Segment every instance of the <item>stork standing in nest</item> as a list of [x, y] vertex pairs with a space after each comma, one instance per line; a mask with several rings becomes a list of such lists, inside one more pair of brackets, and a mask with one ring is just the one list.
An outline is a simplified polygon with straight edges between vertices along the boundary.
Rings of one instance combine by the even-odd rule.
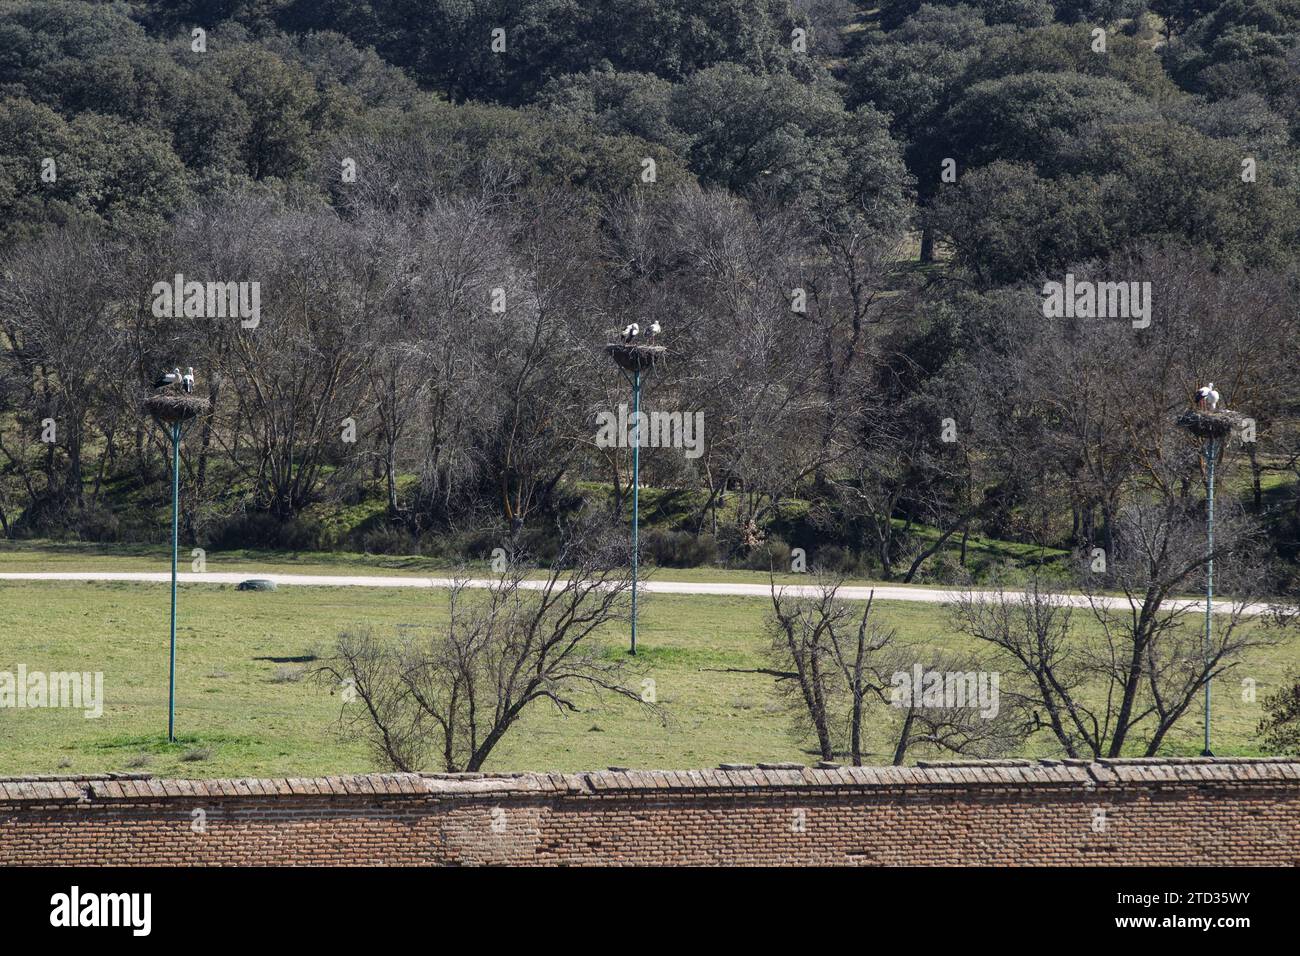
[[166, 372], [157, 377], [151, 384], [154, 389], [174, 388], [182, 384], [183, 376], [178, 366], [170, 372]]
[[1215, 390], [1214, 383], [1210, 382], [1208, 385], [1199, 387], [1195, 394], [1196, 406], [1199, 410], [1208, 411], [1216, 411], [1220, 398], [1219, 392]]

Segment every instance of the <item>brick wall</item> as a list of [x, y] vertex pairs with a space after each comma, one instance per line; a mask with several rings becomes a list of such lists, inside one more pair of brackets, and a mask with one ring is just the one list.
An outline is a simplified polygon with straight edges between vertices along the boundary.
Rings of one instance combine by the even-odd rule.
[[944, 762], [905, 768], [812, 769], [787, 765], [710, 770], [484, 775], [370, 775], [305, 779], [223, 780], [160, 780], [144, 775], [0, 779], [0, 865], [29, 864], [462, 864], [852, 864], [883, 865], [1300, 864], [1300, 763], [1292, 759], [1231, 760], [1194, 758], [1174, 760]]

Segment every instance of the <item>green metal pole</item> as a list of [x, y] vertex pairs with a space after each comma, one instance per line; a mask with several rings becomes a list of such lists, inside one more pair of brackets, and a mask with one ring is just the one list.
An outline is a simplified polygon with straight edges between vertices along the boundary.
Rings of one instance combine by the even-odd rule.
[[639, 454], [640, 450], [639, 433], [639, 411], [641, 388], [641, 375], [638, 369], [634, 372], [633, 385], [633, 499], [632, 550], [632, 574], [631, 641], [630, 654], [636, 655], [637, 631], [637, 602], [639, 551]]
[[1207, 679], [1205, 685], [1205, 695], [1204, 743], [1203, 756], [1212, 756], [1210, 743], [1211, 725], [1211, 682], [1208, 677], [1212, 640], [1212, 610], [1213, 594], [1214, 512], [1215, 438], [1210, 436], [1208, 448], [1207, 534], [1207, 563], [1205, 629], [1204, 651], [1207, 670]]
[[169, 689], [168, 742], [174, 742], [176, 634], [177, 582], [179, 472], [179, 449], [181, 425], [176, 421], [172, 426], [173, 456], [173, 483], [171, 589]]

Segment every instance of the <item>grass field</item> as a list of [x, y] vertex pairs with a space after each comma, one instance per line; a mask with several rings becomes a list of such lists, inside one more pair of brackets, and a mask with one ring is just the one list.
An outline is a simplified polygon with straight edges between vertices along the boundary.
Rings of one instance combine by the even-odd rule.
[[[207, 570], [235, 572], [274, 571], [307, 574], [427, 574], [444, 576], [461, 565], [448, 560], [416, 555], [383, 555], [338, 551], [291, 551], [240, 549], [224, 551], [208, 550], [204, 555]], [[0, 571], [154, 571], [170, 569], [170, 548], [164, 544], [136, 544], [38, 540], [8, 541], [0, 538]], [[972, 535], [968, 542], [971, 570], [981, 570], [994, 564], [1013, 569], [1043, 562], [1061, 561], [1065, 553]], [[656, 569], [658, 576], [666, 580], [768, 583], [768, 571], [710, 566]], [[180, 570], [189, 572], [194, 556], [192, 548], [183, 544], [180, 551]], [[923, 526], [912, 527], [919, 542], [929, 543], [938, 532]], [[778, 573], [777, 580], [783, 583], [807, 582], [807, 574]], [[467, 563], [468, 569], [488, 570], [488, 559]], [[874, 583], [867, 577], [845, 578], [853, 584]], [[945, 552], [955, 554], [959, 544], [953, 539]]]
[[[437, 625], [445, 617], [445, 593], [379, 589], [283, 588], [275, 592], [240, 592], [228, 586], [192, 585], [182, 589], [178, 666], [177, 745], [165, 744], [168, 589], [166, 585], [0, 582], [0, 670], [103, 671], [105, 706], [101, 719], [86, 719], [80, 711], [0, 709], [0, 774], [148, 771], [161, 775], [202, 776], [298, 775], [378, 769], [370, 754], [335, 734], [342, 698], [304, 676], [310, 655], [327, 650], [340, 629], [367, 626], [391, 636]], [[584, 713], [566, 716], [539, 706], [508, 738], [487, 769], [591, 769], [612, 765], [676, 768], [710, 766], [723, 761], [813, 760], [793, 737], [770, 677], [718, 671], [763, 664], [765, 599], [647, 594], [643, 606], [641, 676], [652, 678], [670, 721], [663, 726], [632, 704], [612, 699], [583, 699]], [[1253, 736], [1263, 698], [1298, 657], [1296, 646], [1271, 649], [1216, 689], [1216, 753], [1257, 754]], [[880, 616], [899, 630], [901, 640], [920, 645], [962, 646], [941, 605], [880, 603]], [[1199, 713], [1169, 742], [1168, 753], [1196, 753]], [[1243, 702], [1239, 681], [1245, 675], [1258, 681], [1258, 702]], [[1026, 755], [1053, 755], [1053, 744], [1045, 736], [1031, 740]], [[875, 733], [872, 762], [887, 762], [884, 733]], [[621, 655], [626, 635], [605, 635], [606, 653]], [[872, 714], [876, 727], [891, 716], [887, 709]]]
[[[423, 556], [368, 555], [344, 552], [297, 552], [238, 550], [205, 554], [206, 570], [226, 572], [276, 572], [298, 574], [383, 576], [388, 575], [422, 575], [448, 577], [463, 566]], [[0, 540], [0, 572], [71, 571], [169, 571], [171, 550], [166, 546], [102, 545], [73, 542], [8, 543]], [[668, 581], [707, 581], [766, 584], [769, 580], [768, 572], [742, 569], [703, 567], [646, 569], [648, 573]], [[191, 551], [182, 547], [178, 569], [183, 572], [193, 571]], [[808, 574], [777, 574], [777, 580], [783, 583], [808, 583]], [[486, 574], [491, 566], [487, 560], [464, 564], [468, 572]], [[852, 578], [848, 583], [869, 584], [867, 579]]]

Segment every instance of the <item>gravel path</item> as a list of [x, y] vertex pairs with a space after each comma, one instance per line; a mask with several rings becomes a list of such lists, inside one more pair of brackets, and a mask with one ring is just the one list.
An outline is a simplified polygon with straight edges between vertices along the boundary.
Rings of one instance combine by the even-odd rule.
[[[268, 572], [178, 572], [178, 581], [183, 584], [235, 584], [252, 579], [271, 580], [278, 586], [306, 586], [396, 588], [448, 588], [453, 579], [400, 575], [370, 576], [348, 575], [314, 575]], [[651, 579], [640, 584], [643, 593], [722, 595], [767, 598], [770, 592], [767, 584], [708, 582], [684, 582]], [[877, 586], [845, 586], [840, 589], [840, 596], [849, 600], [866, 600], [873, 590], [876, 600], [952, 604], [960, 592], [939, 588], [881, 585]], [[6, 572], [0, 573], [0, 580], [166, 583], [171, 579], [169, 572]], [[1095, 602], [1112, 609], [1128, 609], [1129, 602], [1123, 597], [1096, 597]], [[784, 585], [787, 594], [814, 595], [817, 589], [804, 585]], [[1068, 595], [1067, 600], [1075, 607], [1088, 607], [1089, 599], [1082, 595]], [[1203, 610], [1204, 602], [1190, 599], [1177, 602], [1190, 610]], [[1268, 613], [1267, 604], [1253, 604], [1244, 609], [1247, 614]], [[1215, 603], [1214, 613], [1229, 613], [1233, 606], [1227, 601]], [[470, 579], [471, 587], [487, 587], [492, 582], [487, 579]], [[525, 587], [539, 588], [543, 581], [527, 581]], [[1007, 592], [1010, 596], [1023, 597], [1023, 592]]]

